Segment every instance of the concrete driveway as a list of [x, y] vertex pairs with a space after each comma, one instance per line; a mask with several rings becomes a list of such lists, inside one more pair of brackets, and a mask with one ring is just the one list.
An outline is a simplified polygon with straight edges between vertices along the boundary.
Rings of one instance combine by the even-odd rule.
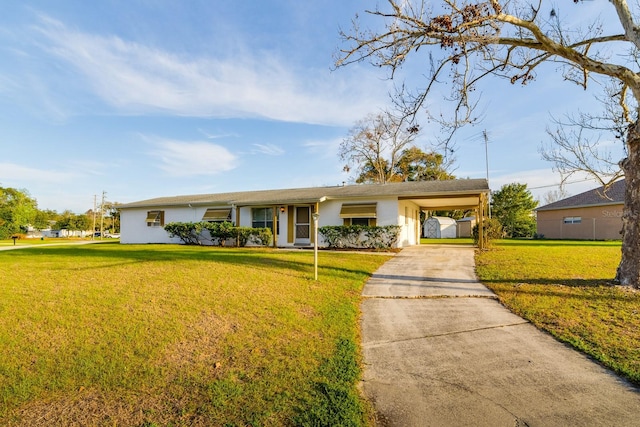
[[425, 245], [406, 248], [380, 268], [367, 283], [363, 291], [362, 324], [364, 363], [363, 391], [376, 408], [378, 425], [387, 426], [640, 426], [640, 391], [581, 354], [562, 344], [504, 308], [490, 291], [476, 280], [474, 268], [474, 248], [467, 246]]

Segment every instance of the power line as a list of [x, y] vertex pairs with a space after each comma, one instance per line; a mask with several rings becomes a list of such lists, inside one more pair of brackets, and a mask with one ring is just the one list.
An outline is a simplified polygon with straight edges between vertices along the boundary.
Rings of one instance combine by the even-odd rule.
[[553, 184], [540, 186], [534, 187], [529, 187], [530, 190], [547, 188], [560, 186], [563, 185], [567, 185], [572, 184], [585, 182], [590, 180], [588, 179], [584, 179], [582, 180], [567, 182], [563, 183], [565, 184]]

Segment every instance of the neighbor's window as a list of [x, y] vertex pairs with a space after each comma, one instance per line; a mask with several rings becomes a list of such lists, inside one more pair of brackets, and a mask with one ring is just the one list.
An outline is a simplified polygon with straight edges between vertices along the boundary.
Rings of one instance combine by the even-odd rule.
[[577, 216], [575, 217], [564, 217], [564, 223], [567, 224], [577, 224], [581, 223], [581, 217]]
[[274, 212], [273, 208], [252, 208], [252, 228], [268, 228], [273, 230], [273, 220]]
[[152, 227], [159, 227], [164, 226], [164, 211], [148, 211], [146, 220], [147, 226]]

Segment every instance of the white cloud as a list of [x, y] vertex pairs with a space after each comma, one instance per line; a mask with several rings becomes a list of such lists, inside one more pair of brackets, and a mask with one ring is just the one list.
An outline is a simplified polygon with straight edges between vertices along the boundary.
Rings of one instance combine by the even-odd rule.
[[238, 134], [234, 133], [211, 133], [203, 129], [198, 128], [200, 129], [197, 130], [204, 136], [208, 139], [214, 139], [227, 138], [234, 137], [232, 138], [238, 137]]
[[335, 139], [321, 140], [310, 140], [303, 143], [303, 146], [306, 147], [307, 151], [322, 158], [328, 158], [332, 157], [337, 159], [338, 157], [337, 153], [341, 142], [342, 142], [342, 138], [333, 138]]
[[78, 173], [33, 168], [11, 163], [0, 163], [0, 183], [2, 183], [6, 186], [15, 185], [11, 183], [28, 182], [34, 182], [38, 183], [42, 182], [53, 183], [62, 183], [67, 182], [77, 177]]
[[150, 153], [161, 161], [159, 167], [168, 173], [173, 176], [181, 176], [214, 175], [234, 169], [236, 166], [237, 157], [222, 146], [206, 142], [188, 142], [172, 140], [156, 140], [155, 144], [156, 148]]
[[252, 145], [256, 148], [253, 150], [253, 154], [259, 154], [275, 156], [279, 156], [285, 153], [284, 149], [274, 144], [260, 144], [256, 143]]
[[73, 65], [87, 80], [95, 93], [109, 104], [125, 113], [138, 114], [151, 112], [203, 117], [253, 117], [294, 122], [347, 125], [369, 112], [372, 105], [386, 104], [388, 89], [372, 72], [359, 69], [355, 66], [348, 72], [331, 72], [327, 69], [301, 69], [287, 62], [286, 57], [265, 53], [248, 53], [238, 50], [233, 57], [220, 58], [204, 57], [185, 57], [112, 36], [108, 37], [89, 34], [69, 29], [63, 23], [41, 16], [42, 24], [37, 30], [46, 37], [47, 51]]

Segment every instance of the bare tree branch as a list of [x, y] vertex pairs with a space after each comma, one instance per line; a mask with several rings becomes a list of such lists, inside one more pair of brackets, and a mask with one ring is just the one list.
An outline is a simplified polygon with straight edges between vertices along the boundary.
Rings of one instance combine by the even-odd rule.
[[[507, 79], [512, 83], [528, 84], [536, 78], [536, 72], [543, 64], [556, 63], [561, 65], [563, 79], [579, 85], [586, 90], [595, 81], [614, 81], [615, 90], [607, 89], [604, 115], [573, 123], [582, 125], [567, 131], [563, 128], [549, 132], [555, 147], [546, 149], [546, 158], [567, 175], [580, 171], [594, 173], [605, 184], [605, 178], [615, 179], [624, 174], [626, 180], [625, 207], [623, 211], [623, 231], [622, 260], [618, 269], [617, 281], [640, 288], [640, 201], [637, 196], [640, 192], [640, 124], [638, 120], [638, 101], [640, 97], [640, 28], [636, 22], [640, 9], [640, 4], [622, 0], [592, 2], [589, 6], [614, 11], [623, 33], [610, 22], [602, 23], [597, 18], [587, 24], [575, 19], [563, 21], [559, 10], [541, 0], [533, 4], [526, 0], [387, 0], [387, 7], [366, 12], [384, 21], [383, 29], [362, 31], [355, 20], [352, 33], [341, 32], [345, 47], [341, 49], [335, 64], [340, 67], [364, 60], [390, 71], [391, 79], [410, 58], [421, 57], [420, 49], [428, 50], [431, 67], [427, 70], [425, 87], [414, 92], [403, 89], [401, 94], [406, 116], [412, 117], [425, 108], [438, 83], [447, 82], [451, 88], [451, 113], [449, 117], [429, 111], [426, 116], [440, 123], [444, 133], [445, 146], [451, 147], [455, 131], [461, 126], [476, 121], [474, 110], [478, 105], [479, 92], [475, 92], [481, 81], [491, 77]], [[602, 135], [590, 133], [600, 127], [605, 128], [604, 120], [609, 120], [610, 133], [623, 140], [627, 157], [617, 165], [602, 147]], [[585, 4], [577, 0], [568, 6], [574, 11]]]

